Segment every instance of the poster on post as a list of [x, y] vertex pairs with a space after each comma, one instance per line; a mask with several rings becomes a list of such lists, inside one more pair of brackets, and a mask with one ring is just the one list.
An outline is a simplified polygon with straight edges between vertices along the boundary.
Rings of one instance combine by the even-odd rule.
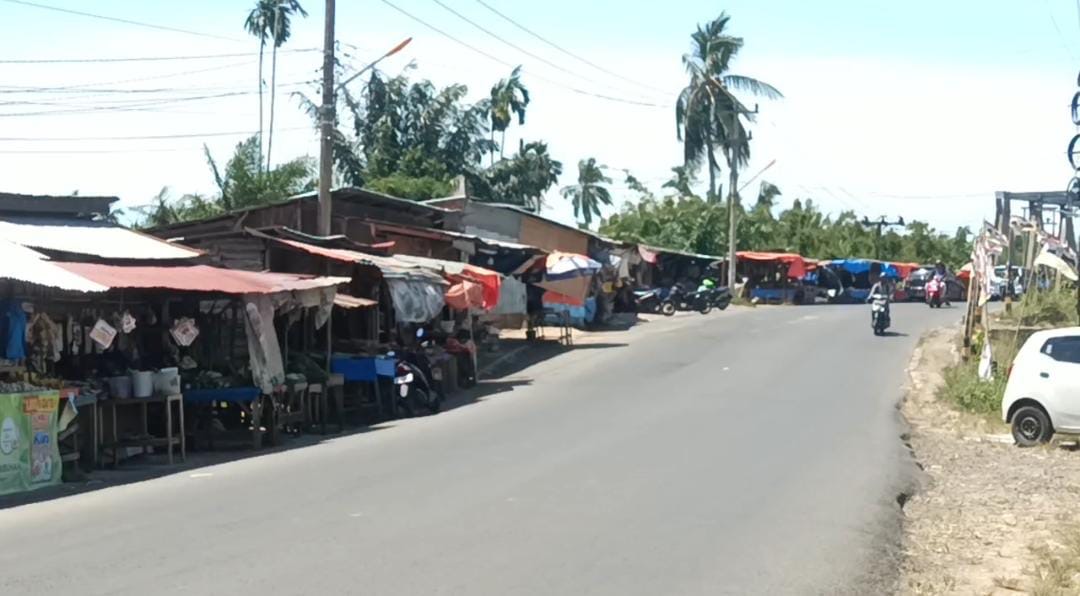
[[60, 394], [56, 391], [42, 391], [32, 393], [0, 394], [0, 496], [57, 484], [61, 481], [61, 464], [57, 439], [57, 416]]

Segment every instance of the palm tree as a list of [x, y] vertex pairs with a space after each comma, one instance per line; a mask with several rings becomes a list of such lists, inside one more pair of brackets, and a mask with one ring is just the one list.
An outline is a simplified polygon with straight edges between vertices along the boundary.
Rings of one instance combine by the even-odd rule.
[[256, 4], [249, 13], [244, 24], [245, 30], [250, 34], [258, 38], [260, 42], [259, 50], [258, 73], [259, 117], [259, 141], [260, 155], [262, 152], [263, 126], [264, 120], [263, 103], [263, 67], [265, 46], [270, 30], [269, 23], [273, 9], [274, 0], [256, 0]]
[[[750, 136], [743, 121], [753, 121], [753, 113], [735, 96], [734, 91], [743, 91], [772, 99], [781, 98], [782, 94], [770, 85], [749, 77], [730, 73], [730, 63], [743, 46], [743, 39], [727, 34], [725, 30], [730, 18], [725, 12], [714, 20], [699, 26], [692, 36], [691, 52], [683, 56], [683, 63], [691, 79], [680, 94], [676, 104], [677, 136], [684, 144], [684, 160], [687, 165], [700, 166], [704, 159], [709, 171], [711, 199], [716, 195], [716, 148], [722, 150], [729, 169], [728, 209], [729, 213], [729, 262], [734, 263], [738, 169], [748, 163], [750, 155], [749, 144]], [[729, 286], [734, 284], [734, 267], [729, 267]]]
[[[506, 131], [512, 122], [513, 116], [517, 116], [519, 125], [523, 125], [525, 121], [525, 113], [530, 100], [529, 92], [521, 80], [521, 65], [513, 69], [509, 78], [503, 79], [493, 86], [490, 93], [491, 107], [491, 139], [494, 143], [494, 133], [499, 130], [503, 136], [500, 145], [500, 158], [504, 155]], [[494, 152], [492, 148], [491, 159], [493, 164]]]
[[597, 164], [595, 158], [581, 159], [578, 164], [579, 172], [577, 184], [565, 187], [561, 191], [563, 197], [571, 200], [574, 208], [575, 219], [580, 216], [583, 221], [584, 227], [588, 228], [594, 216], [601, 217], [600, 204], [611, 205], [612, 201], [610, 193], [603, 185], [612, 183], [611, 179], [604, 174], [602, 170], [603, 166]]
[[273, 42], [272, 51], [272, 65], [270, 110], [266, 154], [266, 171], [269, 172], [271, 167], [271, 157], [274, 125], [276, 90], [276, 60], [278, 48], [288, 41], [291, 36], [291, 17], [295, 15], [307, 17], [307, 13], [297, 0], [272, 0], [268, 23]]

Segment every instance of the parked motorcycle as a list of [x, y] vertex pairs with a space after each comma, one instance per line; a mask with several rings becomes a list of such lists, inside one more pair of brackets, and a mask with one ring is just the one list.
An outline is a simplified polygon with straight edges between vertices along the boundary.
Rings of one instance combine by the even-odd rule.
[[396, 393], [395, 403], [400, 414], [406, 417], [410, 417], [424, 411], [433, 415], [440, 411], [444, 396], [440, 379], [436, 378], [437, 369], [433, 369], [425, 350], [431, 343], [425, 336], [423, 328], [417, 330], [417, 338], [420, 344], [416, 350], [404, 351], [398, 354], [394, 382]]
[[700, 291], [687, 291], [682, 289], [678, 286], [673, 286], [668, 294], [667, 298], [661, 304], [661, 313], [667, 316], [674, 315], [676, 311], [696, 311], [702, 314], [708, 314], [713, 307], [713, 302], [708, 298], [710, 290]]
[[875, 293], [870, 297], [872, 318], [872, 327], [874, 334], [878, 336], [883, 335], [886, 329], [890, 326], [889, 301], [888, 297], [883, 294]]
[[930, 308], [941, 308], [944, 300], [945, 282], [935, 276], [926, 282], [925, 289], [925, 296], [926, 302]]
[[721, 311], [726, 309], [731, 304], [733, 297], [730, 291], [727, 287], [716, 287], [710, 289], [705, 292], [706, 296], [705, 297], [710, 303], [714, 307]]
[[666, 296], [666, 292], [660, 288], [655, 288], [648, 290], [638, 290], [634, 292], [637, 312], [644, 313], [660, 313], [662, 305]]

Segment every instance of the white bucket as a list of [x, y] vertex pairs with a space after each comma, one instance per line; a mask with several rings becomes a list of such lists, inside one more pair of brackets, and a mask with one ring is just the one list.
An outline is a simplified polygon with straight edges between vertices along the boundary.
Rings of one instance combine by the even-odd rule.
[[111, 377], [107, 379], [110, 396], [116, 399], [130, 399], [132, 390], [131, 378], [127, 375], [123, 376]]
[[154, 391], [158, 394], [167, 396], [180, 394], [180, 377], [178, 368], [164, 368], [153, 375], [153, 385]]
[[151, 397], [154, 392], [153, 377], [154, 373], [151, 371], [137, 371], [132, 373], [131, 378], [132, 378], [133, 396], [136, 398], [144, 398]]

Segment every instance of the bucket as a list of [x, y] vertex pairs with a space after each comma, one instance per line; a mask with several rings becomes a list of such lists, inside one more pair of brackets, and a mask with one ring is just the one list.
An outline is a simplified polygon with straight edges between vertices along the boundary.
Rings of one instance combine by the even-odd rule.
[[131, 377], [126, 376], [109, 377], [107, 381], [111, 397], [117, 399], [127, 399], [131, 398], [132, 390], [132, 386]]
[[180, 377], [178, 368], [164, 368], [153, 375], [153, 389], [157, 394], [167, 396], [180, 394]]
[[135, 398], [144, 398], [151, 397], [154, 392], [153, 377], [154, 373], [151, 371], [137, 371], [132, 373], [131, 377], [132, 387], [132, 393]]

